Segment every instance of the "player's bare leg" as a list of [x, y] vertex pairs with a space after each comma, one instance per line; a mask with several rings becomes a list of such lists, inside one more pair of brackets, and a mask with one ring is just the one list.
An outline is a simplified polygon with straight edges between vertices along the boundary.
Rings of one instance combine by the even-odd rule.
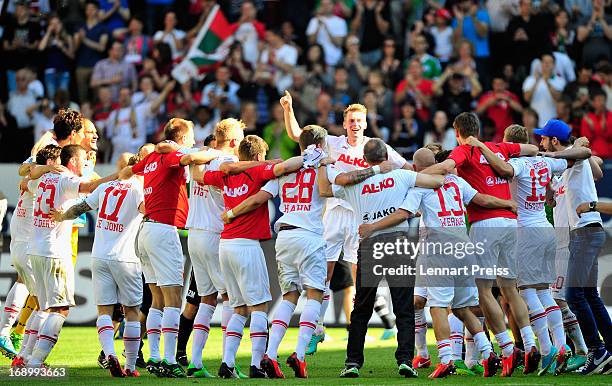
[[124, 329], [123, 338], [126, 358], [125, 369], [126, 376], [131, 377], [138, 377], [139, 373], [136, 369], [136, 364], [140, 347], [141, 338], [140, 307], [128, 307], [124, 306], [125, 319], [126, 321]]
[[98, 333], [98, 337], [107, 361], [112, 377], [125, 377], [125, 374], [120, 364], [114, 348], [114, 329], [112, 317], [115, 307], [114, 303], [111, 305], [98, 305], [98, 317], [96, 323]]
[[213, 377], [203, 365], [202, 360], [202, 352], [204, 349], [209, 335], [210, 325], [210, 321], [217, 305], [217, 298], [218, 292], [213, 292], [215, 293], [205, 296], [201, 296], [201, 301], [194, 319], [193, 328], [194, 331], [193, 336], [191, 359], [187, 372], [188, 377], [209, 378]]
[[415, 346], [417, 354], [413, 360], [413, 368], [427, 368], [431, 366], [431, 361], [428, 350], [426, 338], [427, 330], [427, 323], [425, 317], [424, 308], [428, 299], [418, 295], [415, 295], [413, 301], [414, 301], [415, 323]]
[[502, 310], [492, 293], [493, 280], [483, 279], [476, 279], [476, 284], [478, 289], [479, 301], [481, 309], [487, 321], [488, 328], [494, 333], [499, 346], [502, 350], [502, 355], [506, 358], [514, 358], [514, 345], [507, 331]]
[[45, 311], [48, 314], [39, 331], [39, 337], [33, 349], [32, 354], [27, 364], [28, 367], [40, 367], [46, 359], [57, 342], [60, 332], [69, 313], [69, 307], [52, 307]]

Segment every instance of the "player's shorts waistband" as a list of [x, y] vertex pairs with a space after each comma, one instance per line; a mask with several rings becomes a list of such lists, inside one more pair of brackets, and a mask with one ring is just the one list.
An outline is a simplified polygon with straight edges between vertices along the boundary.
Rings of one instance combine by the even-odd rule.
[[245, 246], [260, 246], [259, 240], [250, 239], [242, 238], [235, 238], [231, 239], [221, 239], [220, 241], [220, 245], [226, 245]]
[[156, 224], [162, 226], [170, 227], [173, 229], [184, 230], [184, 228], [180, 228], [173, 225], [168, 224], [157, 221], [150, 218], [143, 218], [143, 223]]
[[279, 232], [282, 231], [288, 230], [303, 229], [303, 228], [297, 226], [285, 224], [281, 224], [279, 227]]

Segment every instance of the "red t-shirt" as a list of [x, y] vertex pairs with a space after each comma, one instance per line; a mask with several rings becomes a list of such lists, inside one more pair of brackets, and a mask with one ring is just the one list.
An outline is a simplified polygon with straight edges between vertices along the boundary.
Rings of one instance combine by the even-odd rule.
[[[448, 158], [455, 161], [458, 175], [463, 178], [475, 189], [480, 193], [490, 195], [502, 199], [511, 200], [511, 196], [509, 183], [507, 179], [498, 176], [487, 162], [484, 156], [478, 148], [467, 145], [462, 145], [455, 148], [451, 153]], [[499, 217], [515, 219], [517, 216], [509, 210], [505, 209], [490, 209], [481, 207], [471, 202], [467, 207], [468, 213], [468, 218], [470, 223], [482, 220]], [[505, 161], [520, 154], [520, 145], [512, 143], [496, 143], [486, 142], [485, 145]]]
[[[430, 110], [416, 99], [415, 92], [414, 88], [408, 92], [415, 100], [415, 110], [417, 117], [423, 121], [427, 121], [430, 116]], [[426, 79], [422, 78], [419, 82], [415, 87], [417, 89], [425, 96], [433, 96], [433, 81]], [[406, 79], [401, 80], [396, 87], [395, 93], [396, 95], [404, 92], [408, 86], [408, 83]]]
[[604, 114], [598, 115], [592, 112], [588, 113], [582, 120], [581, 122], [579, 135], [587, 137], [591, 143], [590, 147], [594, 155], [604, 158], [612, 158], [612, 112], [608, 111]]
[[186, 186], [186, 178], [185, 167], [179, 163], [183, 153], [179, 151], [166, 154], [152, 152], [131, 168], [134, 174], [144, 174], [144, 195], [146, 212], [145, 216], [155, 221], [181, 228], [185, 227], [189, 207]]
[[[236, 175], [228, 175], [218, 171], [208, 171], [204, 174], [203, 183], [217, 187], [223, 190], [223, 197], [226, 210], [232, 209], [249, 197], [257, 193], [260, 189], [268, 180], [276, 178], [273, 172], [274, 165], [266, 164], [251, 168], [244, 172]], [[221, 236], [222, 239], [226, 239], [243, 238], [257, 240], [266, 240], [271, 238], [268, 209], [268, 205], [263, 205], [258, 208], [244, 215], [237, 217], [229, 224], [225, 224]]]
[[[490, 106], [485, 112], [486, 116], [490, 118], [494, 123], [497, 130], [496, 135], [496, 139], [500, 141], [503, 139], [504, 129], [514, 123], [512, 113], [512, 109], [509, 102], [501, 100]], [[480, 98], [478, 105], [482, 105], [488, 102], [492, 98], [495, 100], [497, 93], [493, 91], [489, 91]], [[510, 91], [505, 91], [503, 94], [520, 104], [518, 97]]]

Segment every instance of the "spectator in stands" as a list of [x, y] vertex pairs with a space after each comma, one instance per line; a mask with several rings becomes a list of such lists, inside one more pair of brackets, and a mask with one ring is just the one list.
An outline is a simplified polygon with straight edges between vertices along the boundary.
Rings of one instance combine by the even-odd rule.
[[[240, 119], [245, 125], [244, 131], [245, 135], [252, 134], [261, 136], [262, 130], [263, 127], [258, 123], [258, 115], [257, 104], [248, 100], [247, 102], [241, 104], [240, 113]], [[266, 116], [269, 116], [269, 112], [270, 111], [266, 112]]]
[[588, 19], [591, 17], [593, 10], [593, 0], [565, 0], [565, 9], [570, 13], [571, 19], [575, 22], [582, 19]]
[[582, 119], [579, 135], [587, 137], [591, 142], [590, 146], [594, 155], [604, 158], [612, 158], [612, 111], [607, 110], [606, 105], [606, 94], [601, 90], [596, 90], [592, 96], [592, 111], [586, 114]]
[[326, 91], [332, 99], [332, 104], [337, 113], [342, 113], [346, 107], [357, 99], [357, 91], [351, 88], [348, 82], [348, 71], [343, 67], [336, 67], [334, 74], [334, 81], [330, 87], [328, 87]]
[[576, 37], [576, 32], [569, 24], [569, 15], [566, 10], [561, 8], [555, 13], [555, 29], [550, 36], [552, 46], [556, 51], [564, 53], [571, 56], [574, 54], [574, 45]]
[[535, 137], [534, 130], [539, 127], [539, 117], [538, 112], [530, 107], [523, 108], [522, 120], [522, 124], [527, 130], [529, 134], [531, 144], [538, 145], [540, 141]]
[[567, 123], [572, 129], [575, 135], [579, 133], [580, 121], [576, 122], [575, 120], [572, 120], [571, 109], [571, 101], [563, 94], [556, 104], [556, 110], [557, 114], [555, 119], [561, 120]]
[[318, 44], [313, 44], [308, 49], [306, 55], [306, 67], [309, 82], [317, 82], [319, 86], [326, 86], [330, 85], [332, 81], [332, 77], [329, 72], [327, 63], [325, 61], [323, 47]]
[[10, 15], [4, 27], [4, 31], [2, 35], [3, 52], [3, 64], [7, 71], [6, 73], [8, 86], [8, 91], [11, 92], [17, 89], [16, 72], [20, 69], [39, 62], [35, 59], [41, 35], [40, 30], [40, 24], [30, 20], [30, 9], [27, 1], [20, 0], [15, 2], [15, 10], [14, 15]]
[[476, 71], [477, 67], [476, 65], [476, 61], [474, 57], [474, 49], [472, 43], [467, 40], [463, 39], [457, 43], [457, 59], [451, 64], [453, 71], [465, 74], [466, 71]]
[[143, 68], [140, 74], [141, 76], [145, 74], [151, 75], [153, 78], [157, 89], [162, 89], [170, 79], [172, 67], [172, 56], [170, 48], [166, 43], [158, 43], [154, 45], [151, 55], [151, 58], [148, 58], [143, 61]]
[[108, 31], [112, 31], [125, 29], [126, 24], [130, 17], [130, 12], [128, 0], [99, 0], [100, 11], [100, 19], [104, 24]]
[[583, 18], [577, 30], [577, 41], [583, 44], [582, 55], [582, 61], [587, 65], [593, 65], [603, 58], [609, 61], [611, 60], [612, 40], [612, 15], [605, 12], [604, 5], [604, 0], [593, 0], [593, 10], [591, 16]]
[[206, 85], [203, 89], [201, 104], [210, 108], [213, 112], [213, 116], [215, 121], [222, 119], [222, 110], [228, 112], [237, 113], [240, 108], [240, 101], [237, 95], [240, 86], [236, 83], [230, 80], [230, 74], [229, 70], [226, 66], [222, 65], [215, 72], [215, 81]]
[[363, 64], [360, 52], [360, 40], [354, 35], [350, 35], [346, 40], [346, 53], [341, 65], [347, 69], [349, 78], [349, 83], [353, 89], [360, 90], [368, 75], [368, 67]]
[[108, 51], [108, 58], [101, 60], [95, 65], [90, 82], [90, 86], [95, 89], [101, 86], [109, 86], [114, 99], [118, 97], [120, 88], [126, 87], [131, 90], [135, 90], [137, 85], [137, 79], [135, 67], [130, 63], [124, 60], [124, 48], [122, 44], [117, 41], [113, 43]]
[[90, 0], [86, 3], [85, 10], [86, 21], [84, 25], [80, 26], [74, 38], [75, 48], [77, 49], [76, 68], [75, 72], [78, 94], [80, 102], [85, 101], [88, 97], [90, 82], [94, 67], [103, 57], [106, 47], [108, 41], [109, 35], [104, 25], [99, 21], [98, 14], [99, 9], [96, 1]]
[[170, 11], [165, 14], [164, 21], [164, 29], [156, 32], [153, 36], [153, 40], [156, 44], [162, 42], [168, 44], [171, 50], [173, 60], [176, 60], [182, 56], [185, 36], [186, 36], [185, 32], [176, 28], [177, 24], [176, 12]]
[[511, 18], [518, 14], [519, 10], [519, 0], [488, 0], [485, 5], [490, 18], [490, 47], [492, 64], [494, 69], [498, 70], [507, 62], [513, 48], [506, 37], [506, 30]]
[[434, 94], [437, 98], [436, 103], [437, 108], [446, 112], [451, 123], [457, 115], [463, 112], [472, 110], [472, 105], [475, 99], [480, 95], [482, 88], [477, 78], [477, 74], [472, 70], [468, 73], [467, 80], [471, 86], [468, 90], [465, 86], [465, 78], [463, 74], [453, 71], [452, 68], [447, 68], [441, 77], [434, 82], [433, 88]]
[[390, 127], [392, 120], [393, 122], [394, 106], [394, 101], [393, 92], [385, 86], [382, 75], [380, 71], [374, 70], [369, 72], [368, 77], [368, 89], [374, 92], [376, 102], [377, 110], [383, 117], [386, 124]]
[[[6, 106], [0, 100], [0, 162], [15, 162], [19, 160], [14, 153], [12, 139], [15, 135], [17, 124], [15, 117], [8, 111]], [[24, 158], [20, 161], [23, 162]]]
[[415, 114], [417, 111], [415, 102], [412, 98], [408, 98], [401, 104], [400, 111], [400, 119], [395, 122], [394, 129], [389, 139], [388, 144], [396, 150], [401, 155], [407, 159], [412, 159], [412, 156], [417, 149], [423, 146], [424, 132], [424, 127]]
[[285, 129], [283, 110], [280, 104], [276, 102], [271, 109], [271, 114], [272, 120], [263, 128], [262, 137], [268, 145], [269, 147], [266, 158], [269, 159], [287, 159], [295, 155], [299, 149], [297, 143], [289, 138]]
[[312, 18], [308, 24], [306, 31], [310, 44], [319, 43], [323, 48], [325, 63], [330, 66], [334, 66], [342, 59], [342, 47], [344, 39], [347, 34], [347, 28], [345, 20], [333, 14], [333, 2], [330, 0], [321, 0], [316, 15]]
[[333, 108], [331, 97], [326, 93], [322, 91], [317, 98], [315, 112], [310, 116], [306, 118], [305, 122], [313, 123], [326, 128], [331, 135], [345, 135], [346, 133], [342, 127], [343, 117], [342, 113], [337, 113]]
[[61, 89], [68, 90], [70, 81], [70, 71], [72, 62], [75, 57], [75, 51], [72, 37], [66, 32], [60, 19], [56, 16], [52, 16], [49, 21], [48, 29], [39, 44], [38, 50], [46, 53], [45, 78], [45, 86], [47, 95], [52, 98], [54, 96], [57, 89]]
[[607, 96], [606, 100], [607, 100], [606, 104], [607, 110], [612, 111], [612, 66], [609, 62], [605, 62], [600, 65], [596, 68], [596, 73], [595, 78], [597, 78], [600, 83], [602, 88]]
[[462, 0], [453, 7], [454, 18], [451, 25], [454, 29], [454, 37], [456, 42], [463, 38], [471, 42], [476, 50], [474, 51], [478, 75], [483, 84], [488, 85], [489, 58], [490, 56], [488, 36], [490, 20], [486, 9], [479, 7], [479, 2], [470, 0]]
[[194, 128], [195, 146], [199, 148], [205, 145], [204, 143], [207, 137], [213, 134], [215, 126], [212, 120], [212, 113], [210, 109], [205, 106], [197, 106], [194, 113]]
[[237, 23], [238, 25], [234, 37], [241, 45], [243, 50], [244, 58], [254, 67], [256, 66], [260, 53], [259, 43], [266, 38], [266, 29], [263, 23], [259, 22], [256, 18], [257, 14], [257, 10], [253, 1], [247, 0], [248, 1], [243, 1], [240, 7], [240, 17]]
[[550, 50], [550, 35], [552, 28], [545, 15], [534, 13], [531, 0], [520, 0], [519, 15], [512, 18], [508, 26], [507, 33], [507, 37], [511, 43], [513, 51], [521, 54], [517, 55], [510, 55], [510, 60], [517, 72], [522, 76], [527, 75], [532, 61], [537, 58], [539, 58], [542, 53]]
[[441, 143], [443, 150], [450, 150], [456, 147], [457, 143], [455, 129], [449, 125], [449, 120], [445, 111], [441, 110], [437, 110], [433, 115], [433, 117], [430, 126], [425, 133], [424, 138], [424, 144], [426, 145], [432, 143]]
[[503, 138], [504, 130], [515, 121], [514, 116], [521, 113], [523, 109], [519, 97], [508, 90], [508, 84], [504, 77], [500, 74], [493, 77], [491, 90], [482, 95], [478, 102], [476, 113], [482, 116], [486, 116], [494, 122], [497, 131], [496, 140], [499, 143]]
[[390, 12], [389, 5], [386, 1], [380, 0], [357, 0], [355, 6], [350, 24], [352, 33], [359, 37], [361, 44], [360, 48], [361, 54], [361, 61], [365, 66], [372, 67], [379, 62], [382, 57], [382, 52], [381, 47], [385, 36], [388, 32], [390, 27]]
[[576, 80], [567, 84], [563, 91], [563, 95], [569, 98], [572, 102], [572, 120], [579, 124], [584, 116], [590, 109], [591, 96], [599, 89], [601, 88], [600, 84], [592, 78], [593, 73], [591, 68], [581, 64], [577, 69], [577, 76]]
[[225, 61], [225, 65], [229, 68], [231, 75], [231, 80], [239, 84], [244, 84], [248, 83], [252, 80], [254, 67], [252, 67], [251, 63], [245, 60], [243, 51], [240, 43], [235, 43], [230, 47], [228, 55]]
[[395, 99], [396, 103], [401, 104], [408, 99], [412, 99], [416, 109], [416, 117], [423, 121], [427, 121], [430, 116], [430, 106], [432, 101], [433, 91], [433, 81], [423, 78], [422, 73], [422, 67], [419, 59], [412, 59], [409, 63], [404, 79], [398, 83], [395, 92]]
[[[148, 34], [153, 34], [156, 29], [163, 24], [163, 21], [168, 11], [170, 11], [172, 6], [175, 1], [173, 0], [146, 0], [146, 29]], [[208, 4], [212, 2], [211, 7], [216, 1], [208, 1]]]
[[410, 59], [418, 59], [420, 62], [423, 69], [423, 77], [432, 80], [437, 78], [442, 74], [441, 66], [439, 60], [435, 57], [427, 53], [429, 47], [426, 38], [422, 35], [418, 35], [413, 39], [412, 43], [414, 51], [414, 56]]
[[12, 130], [6, 131], [3, 137], [3, 141], [13, 144], [14, 148], [10, 150], [13, 160], [26, 159], [29, 152], [34, 143], [33, 128], [33, 120], [27, 113], [28, 108], [36, 104], [36, 97], [28, 88], [29, 77], [26, 69], [21, 69], [16, 72], [16, 77], [17, 88], [10, 93], [6, 108], [16, 121], [16, 127]]
[[278, 30], [268, 30], [265, 34], [267, 44], [260, 54], [259, 62], [265, 65], [269, 71], [273, 74], [273, 79], [279, 93], [284, 93], [284, 91], [290, 88], [293, 80], [291, 72], [297, 63], [298, 55], [297, 50], [293, 47], [285, 43]]
[[293, 83], [291, 89], [289, 90], [292, 96], [294, 109], [298, 122], [305, 122], [308, 117], [316, 115], [316, 105], [317, 99], [321, 92], [321, 86], [317, 83], [307, 81], [307, 73], [305, 67], [299, 66], [293, 70]]
[[396, 47], [396, 41], [392, 38], [386, 38], [383, 43], [383, 57], [376, 67], [380, 70], [383, 77], [385, 86], [390, 87], [398, 83], [402, 76], [401, 71], [401, 61], [397, 58]]
[[390, 131], [389, 125], [382, 114], [379, 113], [377, 102], [376, 93], [371, 89], [366, 89], [361, 100], [366, 108], [367, 110], [367, 128], [365, 134], [370, 137], [375, 137], [380, 138], [386, 141], [389, 139]]
[[145, 59], [149, 56], [153, 46], [153, 41], [150, 36], [143, 34], [143, 24], [141, 20], [135, 17], [130, 20], [126, 33], [118, 39], [123, 42], [126, 54], [125, 57], [126, 62], [133, 64], [139, 69]]
[[435, 11], [435, 25], [430, 30], [435, 42], [434, 51], [435, 55], [438, 59], [442, 66], [446, 66], [448, 64], [453, 53], [453, 29], [449, 26], [453, 16], [451, 14], [446, 8], [441, 8]]
[[[566, 83], [574, 81], [576, 77], [573, 63], [567, 54], [560, 52], [554, 51], [552, 53], [555, 60], [555, 66], [554, 71], [555, 75], [560, 77], [564, 79]], [[530, 74], [540, 71], [540, 59], [536, 57], [531, 64]]]
[[524, 98], [529, 104], [539, 115], [539, 127], [543, 127], [548, 120], [553, 118], [556, 114], [556, 101], [558, 100], [565, 85], [564, 79], [554, 74], [554, 65], [555, 63], [553, 55], [549, 53], [544, 53], [541, 57], [541, 70], [526, 78], [523, 85]]

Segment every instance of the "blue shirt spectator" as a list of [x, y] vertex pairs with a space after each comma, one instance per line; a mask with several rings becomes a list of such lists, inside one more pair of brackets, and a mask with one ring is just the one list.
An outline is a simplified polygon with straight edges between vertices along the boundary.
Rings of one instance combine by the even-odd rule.
[[[456, 31], [463, 37], [468, 40], [474, 45], [475, 51], [475, 56], [478, 58], [490, 56], [488, 36], [488, 30], [490, 25], [490, 21], [488, 13], [485, 9], [479, 8], [477, 4], [473, 4], [469, 1], [464, 1], [457, 7], [455, 7], [455, 16], [452, 22], [453, 29], [457, 29], [460, 24], [462, 27], [461, 31]], [[483, 33], [479, 33], [477, 24], [487, 26]], [[467, 3], [467, 10], [463, 7]]]

